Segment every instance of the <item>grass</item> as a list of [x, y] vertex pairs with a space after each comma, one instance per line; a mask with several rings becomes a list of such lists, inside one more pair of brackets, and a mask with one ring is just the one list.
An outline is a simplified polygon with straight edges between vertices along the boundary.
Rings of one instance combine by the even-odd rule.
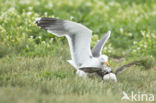
[[[156, 32], [155, 28], [156, 26], [155, 22], [156, 14], [155, 15], [156, 7], [156, 0], [134, 0], [136, 1], [128, 0], [81, 0], [77, 1], [71, 0], [65, 0], [61, 1], [55, 0], [30, 0], [8, 0], [10, 1], [2, 0], [0, 2], [0, 77], [0, 103], [52, 103], [50, 102], [59, 103], [61, 102], [66, 103], [74, 102], [75, 103], [83, 102], [88, 103], [102, 102], [119, 103], [129, 101], [121, 101], [122, 93], [124, 91], [130, 95], [132, 91], [135, 93], [147, 93], [152, 94], [156, 97], [156, 61], [155, 63], [156, 55]], [[106, 31], [111, 30], [112, 32], [111, 37], [102, 52], [110, 57], [109, 61], [113, 70], [120, 66], [136, 60], [143, 60], [141, 65], [130, 67], [118, 75], [118, 83], [107, 82], [103, 84], [100, 78], [89, 78], [83, 79], [75, 75], [75, 69], [66, 62], [66, 60], [70, 59], [69, 49], [66, 38], [59, 38], [52, 35], [43, 30], [39, 29], [34, 23], [36, 17], [44, 17], [42, 16], [51, 17], [57, 17], [74, 21], [81, 23], [93, 30], [93, 36], [91, 46], [92, 48], [103, 35]]]
[[[1, 85], [0, 92], [0, 98], [1, 102], [10, 102], [14, 103], [21, 102], [78, 102], [96, 102], [94, 101], [101, 102], [109, 102], [113, 103], [117, 102], [121, 102], [120, 98], [122, 97], [122, 90], [130, 94], [132, 90], [137, 93], [139, 92], [144, 93], [153, 93], [155, 96], [156, 90], [155, 88], [156, 84], [155, 78], [156, 72], [152, 70], [141, 70], [140, 67], [136, 66], [130, 68], [125, 71], [118, 76], [118, 83], [112, 83], [110, 82], [103, 84], [101, 80], [96, 78], [97, 79], [86, 78], [88, 79], [83, 79], [76, 76], [74, 69], [63, 60], [58, 57], [48, 56], [50, 57], [37, 57], [33, 58], [25, 57], [21, 57], [5, 58], [1, 60], [0, 65], [1, 65], [0, 70], [0, 87]], [[126, 63], [123, 60], [120, 64]], [[114, 64], [114, 69], [117, 66]]]
[[[0, 63], [1, 64], [0, 71], [0, 87], [1, 85], [0, 92], [0, 98], [1, 102], [10, 102], [14, 103], [21, 102], [63, 102], [83, 102], [81, 101], [90, 102], [96, 102], [94, 101], [103, 102], [110, 102], [115, 103], [116, 101], [121, 102], [120, 99], [122, 96], [122, 91], [129, 93], [131, 93], [131, 91], [145, 93], [153, 93], [155, 96], [156, 90], [154, 87], [156, 86], [155, 78], [156, 72], [149, 70], [141, 70], [136, 66], [130, 68], [125, 71], [118, 76], [118, 83], [112, 83], [110, 82], [103, 84], [101, 80], [96, 78], [94, 79], [89, 78], [85, 79], [80, 78], [75, 75], [74, 69], [63, 60], [59, 59], [56, 57], [51, 56], [49, 57], [43, 57], [45, 58], [37, 57], [33, 58], [25, 57], [14, 57], [10, 59], [2, 59]], [[125, 61], [122, 61], [121, 65]], [[117, 66], [113, 65], [115, 69], [115, 67]], [[25, 100], [30, 99], [27, 101]]]

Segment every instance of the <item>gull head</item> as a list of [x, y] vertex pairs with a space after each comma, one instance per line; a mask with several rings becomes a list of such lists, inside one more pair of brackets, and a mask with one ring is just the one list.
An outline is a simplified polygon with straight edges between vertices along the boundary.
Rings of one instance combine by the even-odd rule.
[[101, 55], [99, 58], [100, 65], [103, 67], [104, 66], [105, 67], [109, 67], [110, 66], [108, 62], [108, 56], [104, 55]]
[[117, 82], [117, 79], [116, 74], [113, 73], [108, 62], [108, 56], [104, 55], [101, 55], [99, 58], [100, 63], [102, 70], [103, 74], [104, 72], [103, 79], [105, 81], [112, 81]]
[[106, 73], [110, 73], [112, 71], [110, 67], [110, 64], [108, 62], [108, 56], [105, 55], [101, 55], [99, 58], [100, 65], [102, 69], [102, 72]]

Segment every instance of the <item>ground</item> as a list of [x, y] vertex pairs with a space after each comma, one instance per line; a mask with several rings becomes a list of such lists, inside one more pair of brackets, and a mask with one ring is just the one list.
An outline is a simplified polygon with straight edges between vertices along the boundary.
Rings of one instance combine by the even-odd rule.
[[[107, 102], [111, 103], [132, 102], [127, 100], [123, 101], [121, 99], [123, 95], [122, 93], [124, 90], [130, 97], [132, 92], [138, 94], [151, 94], [155, 96], [155, 102], [156, 100], [156, 61], [155, 63], [156, 55], [156, 29], [155, 31], [156, 23], [156, 0], [134, 0], [136, 1], [128, 0], [77, 0], [79, 1], [71, 0], [12, 0], [1, 0], [0, 3], [0, 73], [0, 103], [59, 103], [61, 102], [66, 103], [74, 102], [75, 103], [83, 102], [88, 103], [102, 103]], [[70, 20], [81, 23], [89, 28], [93, 31], [93, 36], [91, 45], [91, 49], [96, 43], [108, 30], [112, 31], [111, 37], [103, 49], [103, 53], [109, 56], [109, 61], [113, 70], [123, 65], [133, 61], [142, 60], [141, 65], [133, 66], [128, 68], [117, 76], [118, 80], [118, 83], [107, 82], [103, 83], [100, 78], [88, 78], [84, 79], [75, 75], [75, 69], [65, 61], [71, 58], [67, 41], [65, 38], [58, 38], [47, 32], [38, 28], [35, 24], [35, 17], [53, 17]], [[142, 102], [149, 102], [144, 99]]]

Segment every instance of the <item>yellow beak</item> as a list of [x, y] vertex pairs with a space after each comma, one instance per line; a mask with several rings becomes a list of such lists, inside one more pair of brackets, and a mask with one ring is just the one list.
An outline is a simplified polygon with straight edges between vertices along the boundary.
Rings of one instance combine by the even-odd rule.
[[104, 63], [108, 66], [110, 66], [109, 62], [108, 64], [108, 61]]

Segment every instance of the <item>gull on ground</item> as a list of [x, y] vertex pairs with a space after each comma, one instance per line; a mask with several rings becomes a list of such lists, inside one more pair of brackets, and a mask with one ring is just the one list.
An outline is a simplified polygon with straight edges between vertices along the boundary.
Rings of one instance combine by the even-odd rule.
[[[84, 67], [91, 68], [100, 68], [108, 72], [109, 73], [111, 73], [109, 76], [103, 77], [103, 79], [111, 79], [111, 77], [112, 73], [110, 69], [111, 68], [107, 69], [109, 66], [108, 61], [108, 56], [102, 54], [102, 50], [106, 41], [109, 39], [111, 32], [112, 31], [108, 31], [102, 39], [98, 41], [98, 42], [92, 50], [91, 50], [90, 46], [92, 34], [92, 31], [83, 25], [82, 24], [66, 20], [61, 20], [61, 19], [42, 17], [44, 18], [37, 18], [36, 20], [37, 26], [38, 26], [42, 29], [44, 29], [53, 34], [59, 37], [63, 37], [64, 36], [67, 38], [70, 49], [71, 56], [71, 60], [66, 60], [78, 71], [75, 73], [81, 77], [86, 77], [88, 73], [81, 70], [79, 69], [82, 68], [86, 68]], [[116, 80], [116, 76], [113, 75], [112, 77], [115, 81]], [[89, 70], [91, 70], [90, 68]]]

